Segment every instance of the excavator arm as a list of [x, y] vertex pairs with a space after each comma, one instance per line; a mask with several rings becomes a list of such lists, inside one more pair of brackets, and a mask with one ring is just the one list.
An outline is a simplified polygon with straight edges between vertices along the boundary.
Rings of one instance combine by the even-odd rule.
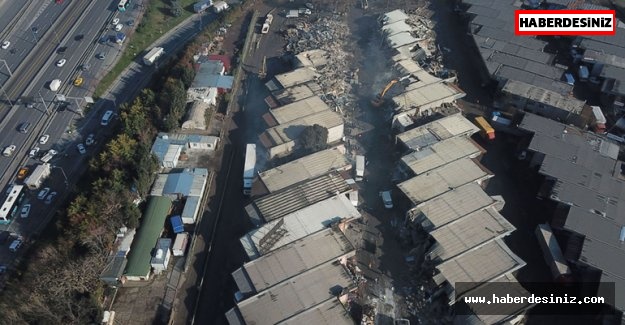
[[411, 76], [409, 75], [396, 79], [391, 80], [376, 97], [371, 101], [373, 106], [378, 107], [380, 107], [384, 102], [384, 97], [389, 90], [397, 83], [407, 79]]

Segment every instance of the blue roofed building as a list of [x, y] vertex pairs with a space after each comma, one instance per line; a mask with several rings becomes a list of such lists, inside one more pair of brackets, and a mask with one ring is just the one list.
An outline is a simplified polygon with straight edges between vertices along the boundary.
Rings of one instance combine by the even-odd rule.
[[196, 168], [193, 169], [186, 169], [181, 172], [166, 174], [159, 174], [152, 187], [151, 196], [163, 197], [168, 197], [173, 200], [179, 200], [185, 204], [181, 216], [183, 224], [194, 224], [200, 210], [201, 200], [204, 194], [209, 175], [208, 169]]
[[207, 60], [200, 63], [195, 78], [187, 92], [187, 102], [198, 101], [203, 101], [215, 105], [217, 96], [218, 94], [223, 93], [232, 88], [234, 77], [232, 76], [224, 75], [225, 69], [224, 63], [220, 60]]
[[187, 150], [203, 150], [212, 151], [217, 148], [220, 137], [194, 134], [187, 134], [159, 133], [153, 144], [151, 151], [157, 158], [162, 168], [174, 168], [177, 166], [180, 155]]

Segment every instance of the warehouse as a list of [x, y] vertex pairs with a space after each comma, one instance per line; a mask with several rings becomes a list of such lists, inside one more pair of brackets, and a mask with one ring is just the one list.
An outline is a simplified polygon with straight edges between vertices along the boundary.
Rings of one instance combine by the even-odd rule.
[[406, 148], [412, 151], [416, 151], [421, 150], [440, 141], [454, 137], [460, 137], [458, 136], [469, 137], [479, 131], [479, 128], [459, 113], [439, 119], [416, 128], [399, 134], [397, 137], [398, 142], [402, 143]]

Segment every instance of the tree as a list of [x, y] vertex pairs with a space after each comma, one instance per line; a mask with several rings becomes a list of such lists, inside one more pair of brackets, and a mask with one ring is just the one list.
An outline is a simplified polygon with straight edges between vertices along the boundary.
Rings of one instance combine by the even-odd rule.
[[302, 151], [309, 154], [318, 151], [325, 149], [327, 147], [328, 131], [326, 128], [315, 123], [314, 125], [306, 127], [299, 136], [299, 140]]

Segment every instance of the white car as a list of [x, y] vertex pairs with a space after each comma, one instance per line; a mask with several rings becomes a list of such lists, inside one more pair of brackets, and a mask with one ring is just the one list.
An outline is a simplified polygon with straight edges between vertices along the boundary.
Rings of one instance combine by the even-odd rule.
[[115, 27], [115, 31], [119, 31], [118, 32], [122, 30], [123, 26], [123, 24], [117, 24]]
[[29, 215], [31, 207], [31, 204], [25, 204], [22, 208], [21, 212], [20, 214], [21, 218], [27, 218]]
[[11, 44], [10, 41], [4, 41], [1, 46], [2, 49], [7, 49], [9, 48]]
[[112, 22], [113, 25], [118, 25], [120, 21], [120, 19], [118, 18], [114, 18]]
[[82, 143], [78, 143], [80, 144], [77, 144], [77, 149], [80, 154], [84, 154], [86, 153], [86, 149], [84, 145]]
[[45, 199], [46, 195], [47, 196], [51, 189], [48, 187], [47, 187], [43, 189], [38, 193], [37, 198], [41, 200]]
[[11, 156], [16, 149], [16, 147], [15, 145], [12, 145], [5, 147], [3, 152], [3, 156], [9, 157], [10, 156]]
[[56, 66], [59, 67], [63, 67], [67, 61], [66, 59], [60, 59], [60, 60], [56, 62]]
[[29, 153], [29, 157], [33, 158], [36, 157], [40, 150], [40, 148], [39, 147], [35, 147], [31, 149]]
[[46, 144], [48, 141], [50, 136], [47, 134], [40, 137], [39, 142], [41, 144]]

